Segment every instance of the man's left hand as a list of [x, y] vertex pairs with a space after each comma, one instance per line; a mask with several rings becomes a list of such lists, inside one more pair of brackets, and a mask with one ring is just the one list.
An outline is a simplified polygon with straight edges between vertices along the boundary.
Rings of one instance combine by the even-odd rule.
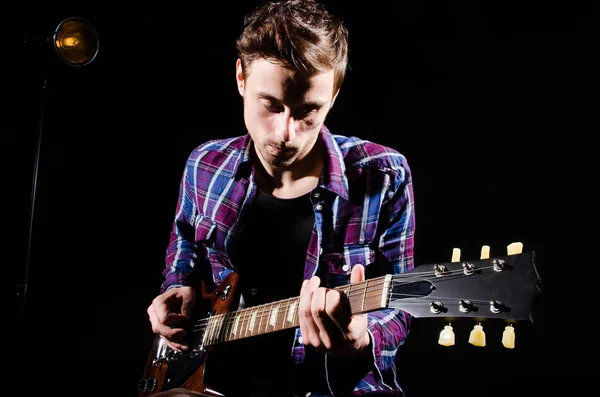
[[[320, 287], [320, 280], [318, 276], [314, 276], [309, 280], [305, 280], [302, 285], [299, 301], [299, 317], [300, 329], [304, 344], [326, 352], [335, 356], [342, 357], [353, 356], [363, 353], [370, 344], [370, 338], [367, 329], [367, 314], [351, 314], [350, 306], [344, 293], [335, 289]], [[357, 283], [365, 280], [365, 273], [363, 265], [358, 264], [353, 267], [351, 274], [351, 283]]]

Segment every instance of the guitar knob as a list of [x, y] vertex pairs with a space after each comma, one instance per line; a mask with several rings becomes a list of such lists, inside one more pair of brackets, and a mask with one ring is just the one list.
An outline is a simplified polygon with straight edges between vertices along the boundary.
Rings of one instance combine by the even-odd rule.
[[443, 303], [439, 302], [440, 301], [430, 302], [430, 309], [432, 313], [438, 314], [442, 312], [444, 308], [444, 307]]
[[505, 305], [500, 301], [490, 301], [490, 311], [492, 311], [494, 313], [499, 313], [505, 310]]
[[499, 272], [500, 271], [504, 270], [506, 263], [504, 260], [500, 259], [494, 259], [493, 262], [493, 266], [494, 270]]
[[434, 269], [435, 274], [437, 277], [441, 277], [442, 276], [446, 273], [447, 269], [445, 266], [437, 264], [435, 264]]
[[460, 304], [459, 302], [460, 307], [459, 308], [461, 312], [465, 312], [466, 313], [472, 311], [474, 306], [472, 302], [468, 300], [460, 300]]
[[474, 273], [476, 268], [476, 266], [470, 263], [466, 262], [464, 263], [463, 264], [463, 268], [464, 272], [466, 275], [470, 275]]

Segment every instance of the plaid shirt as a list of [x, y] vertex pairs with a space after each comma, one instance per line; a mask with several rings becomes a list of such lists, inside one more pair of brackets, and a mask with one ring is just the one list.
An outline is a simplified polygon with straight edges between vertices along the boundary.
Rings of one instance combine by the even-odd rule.
[[[365, 265], [367, 279], [391, 273], [396, 274], [413, 269], [414, 206], [411, 173], [405, 157], [393, 149], [353, 137], [333, 135], [323, 125], [318, 140], [324, 147], [324, 166], [318, 185], [311, 193], [315, 221], [306, 256], [304, 278], [308, 279], [317, 274], [326, 286], [331, 287], [349, 284], [351, 269], [356, 263]], [[165, 280], [160, 291], [176, 285], [193, 285], [191, 277], [199, 267], [209, 265], [214, 283], [218, 285], [235, 267], [229, 259], [241, 230], [246, 210], [253, 204], [257, 190], [250, 154], [252, 142], [248, 135], [226, 139], [213, 140], [200, 145], [190, 154], [182, 177], [175, 217], [166, 254]], [[391, 395], [403, 395], [396, 377], [395, 355], [408, 333], [411, 315], [399, 310], [383, 309], [368, 313], [368, 330], [372, 343], [372, 361], [362, 360], [366, 366], [358, 379], [352, 379], [349, 373], [363, 366], [352, 360], [340, 360], [324, 354], [314, 364], [306, 355], [299, 328], [291, 354], [292, 365], [305, 368], [324, 368], [331, 395], [358, 395], [386, 391]]]

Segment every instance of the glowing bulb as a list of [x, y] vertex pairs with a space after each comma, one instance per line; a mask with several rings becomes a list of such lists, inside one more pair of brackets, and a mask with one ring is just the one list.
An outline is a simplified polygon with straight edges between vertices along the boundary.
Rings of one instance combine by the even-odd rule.
[[62, 45], [66, 46], [67, 47], [74, 47], [78, 45], [79, 43], [78, 39], [75, 37], [71, 36], [67, 36], [67, 37], [62, 38]]

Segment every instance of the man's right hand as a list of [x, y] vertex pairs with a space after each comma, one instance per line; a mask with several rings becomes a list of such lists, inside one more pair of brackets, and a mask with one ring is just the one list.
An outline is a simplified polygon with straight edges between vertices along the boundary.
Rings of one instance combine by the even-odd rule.
[[187, 286], [171, 288], [153, 300], [147, 311], [152, 327], [153, 332], [161, 336], [172, 349], [179, 351], [186, 351], [190, 348], [185, 344], [184, 339], [186, 332], [185, 328], [189, 321], [194, 310], [195, 296], [195, 292], [194, 288]]

